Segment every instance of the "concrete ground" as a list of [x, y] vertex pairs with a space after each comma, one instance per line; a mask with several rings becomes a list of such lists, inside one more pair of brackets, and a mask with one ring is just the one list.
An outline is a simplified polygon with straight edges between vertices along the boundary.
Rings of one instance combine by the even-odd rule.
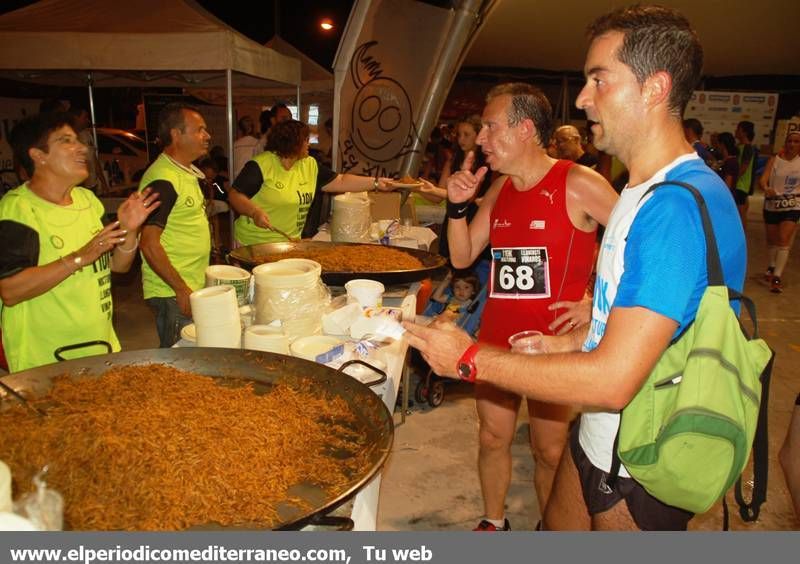
[[[405, 423], [397, 426], [393, 451], [383, 475], [378, 524], [379, 530], [468, 530], [475, 526], [484, 514], [476, 468], [477, 450], [477, 419], [470, 385], [449, 381], [443, 405], [437, 408], [415, 405]], [[768, 499], [756, 524], [744, 523], [732, 505], [731, 528], [735, 530], [799, 530], [800, 524], [793, 516], [783, 476], [777, 461], [777, 452], [784, 438], [794, 400], [800, 389], [800, 373], [796, 368], [800, 363], [800, 301], [795, 299], [800, 293], [800, 253], [796, 248], [784, 275], [785, 291], [781, 295], [771, 294], [760, 280], [766, 266], [765, 240], [761, 212], [761, 198], [754, 197], [751, 202], [747, 231], [749, 247], [748, 278], [745, 291], [756, 303], [762, 334], [777, 353], [771, 389], [769, 424], [770, 448], [770, 470]], [[124, 349], [153, 348], [158, 344], [152, 314], [143, 303], [138, 272], [114, 277], [115, 325]], [[519, 417], [513, 448], [513, 475], [507, 500], [507, 514], [514, 530], [533, 530], [540, 516], [532, 481], [533, 464], [527, 440], [527, 416]], [[698, 530], [720, 530], [722, 521], [721, 505], [692, 521], [691, 528]], [[736, 505], [729, 492], [728, 501]], [[399, 423], [399, 410], [394, 420]]]

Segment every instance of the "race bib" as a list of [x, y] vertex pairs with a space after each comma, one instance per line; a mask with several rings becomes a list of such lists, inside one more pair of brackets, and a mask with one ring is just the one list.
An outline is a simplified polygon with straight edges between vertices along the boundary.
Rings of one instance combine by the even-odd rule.
[[548, 256], [546, 247], [512, 247], [510, 248], [493, 248], [490, 284], [490, 297], [508, 299], [539, 299], [551, 297]]
[[788, 194], [775, 198], [768, 198], [765, 203], [765, 209], [768, 211], [789, 211], [799, 209], [800, 201], [797, 196]]

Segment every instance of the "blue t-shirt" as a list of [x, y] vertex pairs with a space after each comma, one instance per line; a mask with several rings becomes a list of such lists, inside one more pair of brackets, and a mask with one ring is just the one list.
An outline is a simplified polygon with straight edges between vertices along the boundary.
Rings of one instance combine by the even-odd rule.
[[[624, 254], [625, 270], [621, 278], [614, 305], [620, 307], [643, 307], [679, 322], [678, 334], [694, 320], [699, 303], [707, 285], [706, 246], [699, 209], [692, 195], [685, 188], [665, 186], [657, 189], [650, 199], [643, 204], [631, 225]], [[739, 291], [743, 288], [746, 266], [746, 242], [736, 206], [727, 187], [719, 177], [701, 161], [693, 159], [682, 163], [667, 172], [666, 179], [683, 181], [696, 187], [706, 202], [720, 254], [724, 280], [727, 286]], [[733, 305], [738, 313], [738, 302]]]

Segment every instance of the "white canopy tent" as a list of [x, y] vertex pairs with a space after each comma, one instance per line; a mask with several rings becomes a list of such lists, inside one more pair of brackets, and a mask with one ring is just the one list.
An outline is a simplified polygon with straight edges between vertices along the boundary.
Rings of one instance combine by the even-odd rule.
[[0, 77], [61, 86], [88, 85], [93, 122], [92, 87], [142, 86], [165, 87], [222, 87], [226, 88], [229, 154], [233, 145], [232, 92], [234, 88], [275, 87], [299, 89], [301, 78], [300, 62], [263, 46], [243, 36], [190, 0], [128, 0], [124, 2], [109, 2], [105, 0], [43, 0], [35, 4], [0, 16]]

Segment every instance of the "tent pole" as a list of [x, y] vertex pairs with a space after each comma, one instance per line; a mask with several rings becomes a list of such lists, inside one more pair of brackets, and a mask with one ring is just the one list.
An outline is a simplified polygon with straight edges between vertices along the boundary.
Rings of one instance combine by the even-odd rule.
[[[227, 129], [228, 143], [228, 169], [229, 175], [234, 165], [234, 132], [233, 125], [234, 121], [233, 110], [232, 87], [232, 69], [228, 68], [226, 71], [226, 94], [227, 110], [226, 114], [228, 130]], [[233, 249], [234, 225], [234, 213], [232, 208], [229, 208], [228, 216], [230, 231], [229, 249]], [[234, 179], [230, 177], [231, 184]]]
[[94, 143], [95, 158], [99, 160], [98, 149], [98, 145], [96, 128], [95, 109], [93, 95], [93, 77], [92, 72], [87, 72], [87, 78], [89, 105], [92, 132]]

